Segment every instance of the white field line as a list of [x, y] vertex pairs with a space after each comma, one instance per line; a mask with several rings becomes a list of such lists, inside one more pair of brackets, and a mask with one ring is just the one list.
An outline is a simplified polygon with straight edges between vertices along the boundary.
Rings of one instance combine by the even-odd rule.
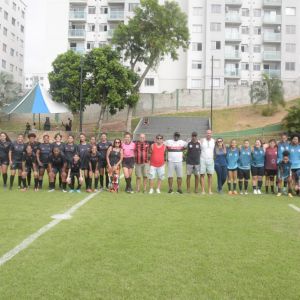
[[295, 211], [300, 212], [300, 208], [292, 204], [289, 204], [289, 208], [290, 207], [295, 210]]

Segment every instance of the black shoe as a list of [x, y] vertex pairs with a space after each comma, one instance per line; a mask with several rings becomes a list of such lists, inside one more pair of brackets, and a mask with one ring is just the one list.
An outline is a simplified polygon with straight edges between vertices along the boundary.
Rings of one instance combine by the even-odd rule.
[[182, 190], [180, 188], [179, 190], [178, 188], [177, 193], [182, 194], [183, 194]]
[[171, 194], [173, 193], [173, 190], [171, 189], [169, 189], [168, 193]]

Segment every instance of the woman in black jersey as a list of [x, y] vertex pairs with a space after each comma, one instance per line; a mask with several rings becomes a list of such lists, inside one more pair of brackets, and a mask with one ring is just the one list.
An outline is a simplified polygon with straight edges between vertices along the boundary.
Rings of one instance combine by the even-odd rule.
[[79, 154], [75, 153], [77, 154], [74, 154], [72, 161], [70, 162], [68, 167], [67, 182], [69, 184], [70, 190], [69, 192], [72, 193], [76, 190], [74, 190], [75, 183], [75, 179], [77, 179], [78, 185], [76, 191], [76, 192], [80, 193], [81, 186], [83, 182], [83, 179], [84, 175], [82, 170], [81, 169], [81, 164]]
[[[60, 149], [61, 154], [65, 155], [64, 154], [65, 150], [65, 145], [62, 141], [62, 135], [60, 133], [56, 133], [54, 137], [54, 141], [55, 140], [51, 145], [52, 149], [52, 155], [53, 153], [53, 149], [57, 147], [58, 148]], [[62, 188], [62, 185], [61, 176], [59, 176], [59, 188]]]
[[[36, 135], [35, 133], [32, 133], [28, 134], [28, 143], [26, 143], [26, 148], [29, 144], [30, 145], [34, 154], [36, 155], [36, 153], [40, 143], [36, 141]], [[32, 178], [31, 170], [29, 170], [29, 172], [27, 174], [27, 183], [29, 187], [31, 184], [31, 176]]]
[[31, 145], [27, 145], [23, 156], [22, 163], [22, 171], [23, 169], [22, 178], [23, 187], [22, 191], [26, 191], [28, 187], [27, 185], [26, 178], [27, 180], [27, 175], [33, 171], [34, 177], [34, 191], [38, 191], [38, 171], [36, 161], [36, 155]]
[[18, 187], [21, 188], [22, 176], [22, 162], [23, 154], [25, 150], [25, 147], [23, 134], [19, 134], [17, 140], [11, 144], [11, 146], [9, 152], [9, 160], [11, 172], [10, 179], [10, 190], [12, 189], [15, 175], [16, 175], [16, 171], [18, 170]]
[[92, 192], [92, 182], [94, 176], [94, 190], [97, 191], [98, 191], [99, 172], [99, 154], [97, 150], [97, 146], [95, 145], [94, 144], [91, 148], [91, 152], [89, 156], [89, 187], [87, 190], [87, 192]]
[[89, 160], [88, 160], [91, 147], [86, 141], [86, 135], [82, 133], [80, 135], [80, 142], [77, 147], [80, 158], [81, 164], [81, 169], [84, 173], [85, 180], [86, 186], [86, 191], [89, 187]]
[[113, 143], [113, 145], [108, 148], [106, 156], [108, 173], [109, 177], [109, 191], [112, 192], [118, 192], [119, 188], [120, 167], [121, 164], [123, 159], [123, 151], [121, 147], [121, 140], [119, 139], [115, 139]]
[[0, 135], [0, 166], [2, 174], [3, 180], [3, 185], [5, 189], [7, 185], [7, 171], [9, 163], [9, 152], [11, 144], [11, 142], [8, 136], [5, 132], [1, 132]]
[[95, 145], [96, 147], [97, 145], [97, 143], [95, 135], [94, 137], [93, 135], [90, 139], [90, 145], [91, 147]]

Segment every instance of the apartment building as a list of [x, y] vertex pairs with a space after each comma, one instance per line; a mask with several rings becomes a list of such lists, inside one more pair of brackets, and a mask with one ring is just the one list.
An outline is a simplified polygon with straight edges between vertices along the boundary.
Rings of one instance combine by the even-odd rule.
[[[293, 81], [300, 77], [300, 0], [177, 0], [181, 7], [188, 14], [188, 24], [190, 31], [190, 47], [187, 52], [180, 51], [179, 61], [172, 62], [168, 57], [162, 62], [157, 70], [150, 72], [145, 80], [141, 90], [142, 93], [156, 93], [171, 92], [177, 89], [209, 89], [212, 83], [215, 89], [223, 89], [227, 85], [249, 85], [255, 82], [260, 81], [263, 73], [278, 77], [285, 81]], [[110, 42], [114, 30], [120, 22], [128, 22], [129, 18], [133, 16], [134, 10], [139, 4], [139, 0], [69, 0], [69, 48], [81, 53]]]
[[0, 71], [4, 71], [9, 73], [13, 75], [15, 81], [23, 85], [24, 67], [24, 50], [25, 28], [26, 4], [21, 0], [0, 0]]

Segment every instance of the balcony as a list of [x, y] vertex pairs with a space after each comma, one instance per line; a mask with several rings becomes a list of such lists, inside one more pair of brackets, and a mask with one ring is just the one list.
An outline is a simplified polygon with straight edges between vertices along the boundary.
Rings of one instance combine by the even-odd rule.
[[71, 50], [75, 52], [80, 54], [84, 54], [85, 53], [85, 49], [84, 48], [76, 47], [70, 47], [70, 51]]
[[117, 11], [113, 10], [112, 12], [111, 10], [108, 16], [108, 21], [123, 21], [124, 19], [124, 10]]
[[263, 6], [266, 7], [281, 7], [282, 3], [282, 0], [263, 0]]
[[226, 14], [225, 19], [225, 23], [237, 24], [241, 24], [241, 19], [240, 15], [236, 14]]
[[240, 70], [238, 69], [230, 69], [226, 70], [225, 68], [224, 77], [227, 78], [236, 79], [240, 78]]
[[232, 51], [225, 51], [225, 59], [228, 60], [239, 60], [241, 59], [240, 52], [233, 49]]
[[77, 4], [83, 4], [87, 5], [87, 0], [69, 0], [69, 3], [74, 4], [72, 3]]
[[242, 6], [242, 0], [225, 0], [225, 4], [229, 6], [233, 6], [240, 7]]
[[277, 16], [269, 15], [265, 15], [263, 19], [263, 23], [269, 25], [271, 24], [278, 25], [282, 23], [282, 19], [281, 15], [275, 15]]
[[281, 74], [281, 71], [276, 69], [266, 69], [262, 71], [266, 74], [269, 75], [270, 78], [280, 78]]
[[277, 43], [281, 43], [281, 33], [265, 32], [263, 35], [263, 40], [264, 42]]
[[85, 29], [69, 29], [69, 37], [79, 39], [84, 39], [86, 34], [86, 33]]
[[111, 39], [113, 37], [114, 31], [116, 29], [110, 29], [107, 31], [107, 35], [108, 39]]
[[225, 32], [225, 41], [234, 42], [239, 42], [241, 41], [241, 37], [240, 33], [236, 32], [237, 33], [233, 32], [235, 33], [232, 32], [228, 33]]
[[281, 61], [281, 52], [279, 51], [264, 51], [263, 54], [263, 60], [266, 61]]
[[123, 4], [121, 3], [125, 4], [126, 1], [124, 0], [107, 0], [107, 3], [110, 4], [116, 4], [118, 3]]
[[69, 20], [72, 21], [85, 21], [86, 19], [86, 12], [84, 11], [70, 11], [69, 14]]

